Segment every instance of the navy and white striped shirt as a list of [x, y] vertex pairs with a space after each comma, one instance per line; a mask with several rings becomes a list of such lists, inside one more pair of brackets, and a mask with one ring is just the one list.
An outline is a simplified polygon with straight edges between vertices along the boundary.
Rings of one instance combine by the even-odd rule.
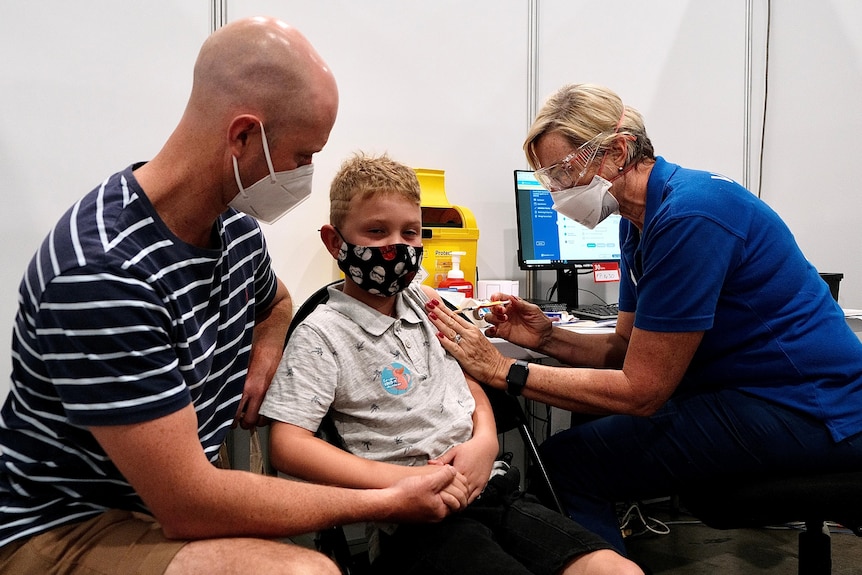
[[184, 243], [170, 232], [138, 185], [130, 167], [108, 179], [69, 210], [50, 233], [31, 262], [21, 284], [13, 337], [11, 390], [0, 414], [0, 546], [63, 524], [85, 519], [109, 508], [147, 510], [89, 432], [88, 427], [152, 421], [194, 403], [200, 440], [209, 458], [214, 461], [236, 411], [246, 375], [255, 316], [272, 303], [277, 286], [261, 231], [254, 219], [229, 210], [218, 219], [213, 230], [214, 249], [203, 249]]

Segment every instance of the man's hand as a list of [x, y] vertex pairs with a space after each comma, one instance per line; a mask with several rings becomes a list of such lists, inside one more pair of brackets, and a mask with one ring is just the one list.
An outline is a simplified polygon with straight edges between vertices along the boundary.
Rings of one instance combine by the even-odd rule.
[[252, 348], [244, 388], [233, 424], [234, 428], [238, 423], [244, 430], [267, 424], [266, 419], [259, 416], [259, 410], [282, 356], [285, 336], [292, 317], [292, 300], [289, 293], [280, 280], [276, 280], [277, 284], [276, 296], [270, 308], [256, 318]]
[[262, 426], [266, 424], [265, 418], [259, 416], [259, 410], [269, 385], [270, 381], [266, 381], [259, 378], [253, 378], [247, 377], [245, 383], [240, 401], [234, 421], [233, 428], [238, 424], [244, 429], [250, 429], [257, 426]]
[[432, 473], [409, 477], [401, 480], [388, 489], [393, 492], [393, 497], [396, 504], [390, 519], [395, 522], [438, 522], [451, 513], [462, 510], [468, 503], [468, 490], [466, 479], [451, 466], [441, 465]]

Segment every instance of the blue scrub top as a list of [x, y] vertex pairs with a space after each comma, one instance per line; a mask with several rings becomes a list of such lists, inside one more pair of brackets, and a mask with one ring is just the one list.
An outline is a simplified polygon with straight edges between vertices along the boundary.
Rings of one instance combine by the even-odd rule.
[[862, 412], [857, 398], [862, 397], [862, 343], [849, 328], [828, 287], [802, 253], [789, 229], [775, 212], [760, 199], [727, 177], [712, 173], [681, 168], [658, 157], [650, 175], [643, 231], [624, 219], [621, 226], [622, 259], [619, 309], [635, 313], [635, 328], [661, 332], [704, 331], [704, 337], [676, 393], [732, 387], [792, 409], [805, 412], [825, 423], [836, 441], [862, 431]]

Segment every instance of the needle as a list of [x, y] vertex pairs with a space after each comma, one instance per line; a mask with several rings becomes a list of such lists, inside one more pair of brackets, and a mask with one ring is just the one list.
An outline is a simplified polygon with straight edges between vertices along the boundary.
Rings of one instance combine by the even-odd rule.
[[461, 312], [466, 311], [473, 311], [478, 309], [485, 308], [498, 305], [507, 305], [511, 302], [508, 300], [499, 300], [483, 304], [477, 304], [477, 305], [464, 308], [459, 308], [455, 311]]

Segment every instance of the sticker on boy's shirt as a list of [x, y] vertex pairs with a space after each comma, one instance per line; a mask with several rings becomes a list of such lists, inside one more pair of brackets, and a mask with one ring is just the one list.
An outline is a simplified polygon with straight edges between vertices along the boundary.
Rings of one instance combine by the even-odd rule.
[[413, 375], [407, 367], [399, 363], [392, 363], [391, 365], [383, 369], [381, 373], [381, 384], [384, 390], [393, 395], [400, 395], [406, 393], [412, 386]]

